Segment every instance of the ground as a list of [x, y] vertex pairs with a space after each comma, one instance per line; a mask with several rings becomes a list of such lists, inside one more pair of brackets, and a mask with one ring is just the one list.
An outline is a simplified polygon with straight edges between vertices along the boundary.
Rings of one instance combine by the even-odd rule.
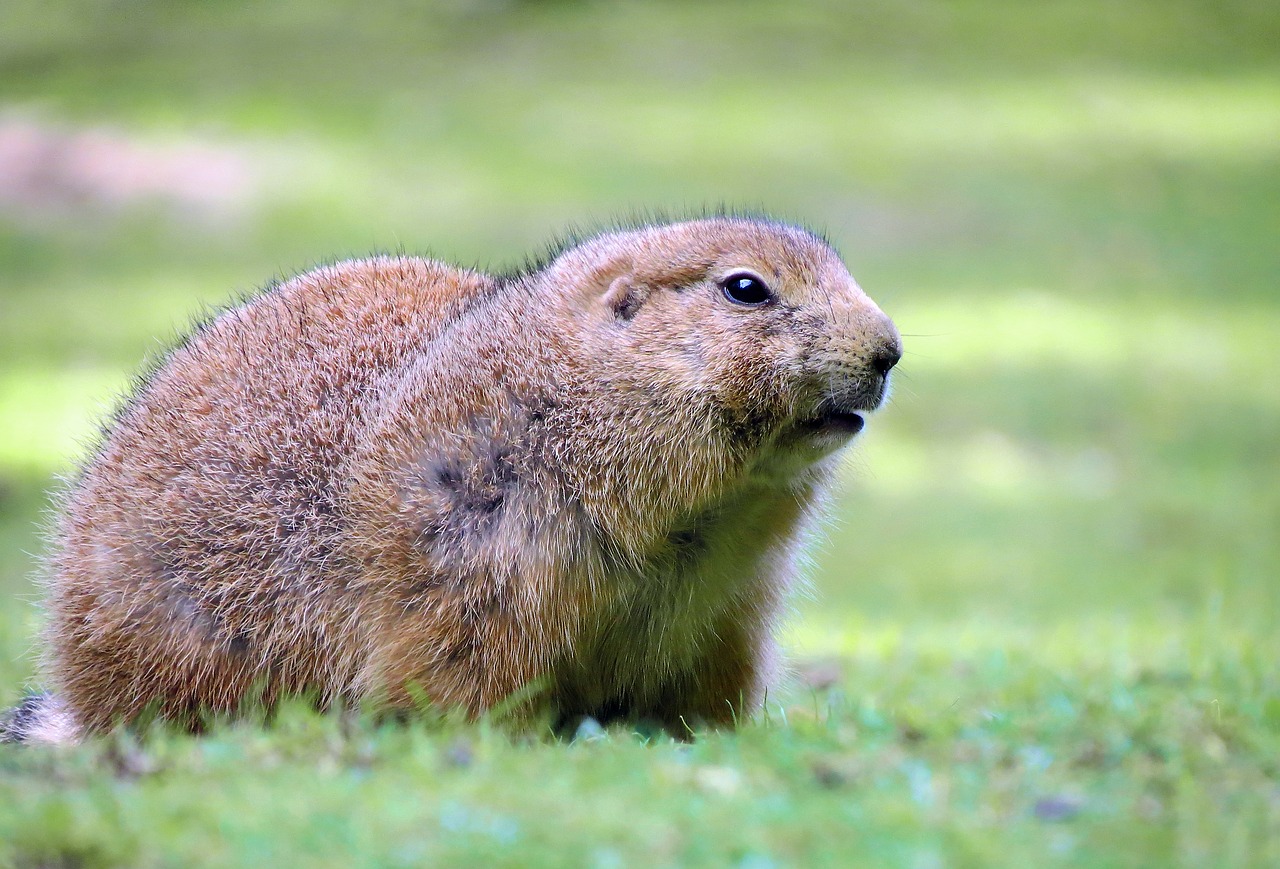
[[1126, 2], [628, 3], [270, 4], [15, 3], [0, 34], [0, 595], [0, 705], [15, 702], [35, 679], [40, 515], [55, 474], [67, 474], [130, 374], [195, 312], [311, 263], [374, 250], [410, 250], [493, 268], [514, 264], [566, 227], [644, 208], [761, 207], [824, 229], [906, 338], [895, 397], [853, 454], [835, 519], [814, 551], [813, 583], [785, 630], [795, 675], [758, 720], [684, 744], [616, 729], [565, 741], [432, 718], [395, 726], [287, 710], [275, 724], [220, 725], [204, 737], [126, 734], [69, 751], [0, 748], [0, 866], [451, 865], [1267, 866], [1280, 864], [1280, 366], [1280, 62], [1280, 12], [1264, 3]]

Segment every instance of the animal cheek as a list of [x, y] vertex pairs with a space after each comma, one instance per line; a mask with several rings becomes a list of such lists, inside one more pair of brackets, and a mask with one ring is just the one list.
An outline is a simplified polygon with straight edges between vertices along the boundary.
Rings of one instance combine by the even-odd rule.
[[694, 370], [704, 370], [709, 363], [707, 346], [704, 337], [696, 334], [690, 334], [682, 338], [677, 344], [677, 349], [680, 354]]
[[726, 404], [739, 409], [746, 415], [761, 420], [774, 418], [786, 414], [796, 388], [794, 369], [785, 360], [757, 353], [749, 358], [736, 360], [733, 375], [722, 379], [726, 397]]

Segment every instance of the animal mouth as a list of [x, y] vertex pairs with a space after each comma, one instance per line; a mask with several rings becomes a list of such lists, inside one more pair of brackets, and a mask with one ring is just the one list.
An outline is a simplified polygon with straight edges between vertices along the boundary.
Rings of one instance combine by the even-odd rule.
[[822, 410], [814, 419], [808, 421], [807, 426], [816, 433], [842, 434], [848, 436], [856, 435], [862, 430], [865, 424], [865, 420], [861, 413], [831, 408]]
[[837, 437], [850, 438], [860, 433], [866, 424], [867, 414], [877, 409], [884, 401], [884, 386], [880, 385], [874, 394], [864, 389], [850, 394], [826, 397], [818, 404], [812, 415], [801, 422], [802, 429], [821, 438]]

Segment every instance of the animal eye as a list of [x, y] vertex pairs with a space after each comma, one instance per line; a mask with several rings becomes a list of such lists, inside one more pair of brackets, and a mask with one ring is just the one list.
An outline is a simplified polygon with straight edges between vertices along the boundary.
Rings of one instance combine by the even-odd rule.
[[724, 295], [729, 301], [739, 305], [757, 307], [765, 304], [773, 299], [773, 294], [767, 285], [758, 277], [749, 273], [734, 273], [720, 282]]

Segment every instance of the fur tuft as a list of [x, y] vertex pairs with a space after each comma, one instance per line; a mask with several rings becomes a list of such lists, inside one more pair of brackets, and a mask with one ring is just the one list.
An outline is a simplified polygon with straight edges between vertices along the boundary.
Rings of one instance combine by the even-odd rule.
[[41, 693], [26, 696], [17, 706], [0, 716], [0, 743], [26, 743], [71, 744], [79, 741], [80, 733], [73, 716], [63, 703], [51, 694]]

